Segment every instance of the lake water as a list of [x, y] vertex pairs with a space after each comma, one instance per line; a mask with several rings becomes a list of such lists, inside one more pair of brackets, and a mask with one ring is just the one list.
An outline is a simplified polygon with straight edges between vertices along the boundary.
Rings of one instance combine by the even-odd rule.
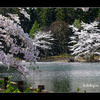
[[[84, 92], [85, 89], [87, 93], [88, 92], [100, 92], [100, 63], [83, 63], [75, 62], [71, 63], [63, 62], [38, 62], [37, 64], [40, 66], [38, 70], [33, 70], [33, 68], [32, 67], [28, 68], [30, 69], [31, 76], [27, 75], [28, 80], [33, 83], [36, 83], [32, 85], [35, 89], [36, 87], [37, 89], [38, 85], [45, 85], [45, 89], [51, 91], [53, 91], [57, 93], [67, 93], [71, 91], [77, 91], [77, 88], [80, 88], [80, 92]], [[16, 79], [14, 77], [21, 79], [23, 79], [23, 77], [15, 72], [10, 70], [9, 76], [10, 74], [12, 77], [12, 79]], [[7, 74], [7, 71], [5, 74], [3, 70], [2, 74], [0, 71], [0, 74], [1, 76]]]
[[85, 89], [88, 92], [100, 92], [100, 63], [81, 63], [77, 62], [73, 63], [61, 62], [38, 62], [39, 67], [40, 66], [39, 70], [41, 71], [36, 70], [32, 70], [31, 66], [30, 69], [30, 71], [32, 75], [31, 76], [27, 76], [27, 78], [32, 82], [36, 84], [32, 85], [37, 88], [38, 85], [45, 85], [45, 89], [52, 91], [54, 91], [58, 93], [66, 93], [72, 91], [77, 91], [77, 88], [80, 88], [80, 92], [84, 92]]

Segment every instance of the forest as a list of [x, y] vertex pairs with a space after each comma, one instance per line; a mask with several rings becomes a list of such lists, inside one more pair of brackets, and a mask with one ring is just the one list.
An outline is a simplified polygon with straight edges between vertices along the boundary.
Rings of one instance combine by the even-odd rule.
[[[53, 41], [49, 41], [53, 44], [48, 45], [52, 48], [50, 49], [43, 49], [39, 48], [41, 57], [45, 55], [46, 56], [54, 56], [62, 54], [70, 54], [71, 52], [69, 48], [69, 44], [68, 43], [70, 42], [70, 38], [69, 37], [74, 35], [72, 29], [68, 27], [70, 26], [68, 25], [73, 25], [79, 29], [81, 29], [81, 21], [85, 22], [83, 23], [88, 23], [88, 24], [95, 21], [100, 21], [100, 8], [94, 8], [90, 7], [87, 12], [79, 8], [71, 7], [65, 7], [67, 8], [59, 7], [23, 7], [27, 12], [30, 16], [30, 20], [29, 20], [21, 13], [19, 13], [19, 11], [18, 7], [8, 7], [6, 8], [0, 8], [0, 14], [5, 15], [3, 16], [8, 16], [7, 13], [16, 14], [18, 13], [21, 24], [22, 29], [23, 27], [24, 32], [29, 33], [29, 37], [32, 38], [34, 38], [34, 35], [36, 32], [42, 30], [40, 31], [46, 32], [51, 31], [52, 36], [54, 39]], [[99, 27], [100, 25], [98, 25], [98, 29]]]

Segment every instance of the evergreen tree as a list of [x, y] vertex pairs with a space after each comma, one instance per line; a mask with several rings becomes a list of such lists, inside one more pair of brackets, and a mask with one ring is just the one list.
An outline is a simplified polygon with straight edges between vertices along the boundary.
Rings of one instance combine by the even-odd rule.
[[56, 20], [64, 20], [65, 14], [64, 13], [64, 9], [62, 8], [56, 8], [55, 12], [56, 10]]
[[38, 21], [41, 27], [42, 26], [50, 26], [50, 24], [56, 20], [55, 15], [55, 9], [57, 8], [53, 8], [49, 7], [50, 8], [43, 8], [39, 9], [37, 15], [38, 13]]
[[47, 20], [47, 24], [45, 25], [49, 26], [52, 25], [50, 24], [56, 20], [56, 14], [55, 9], [57, 8], [48, 8], [47, 11], [47, 16], [46, 14], [47, 18], [46, 16]]
[[46, 17], [47, 13], [47, 9], [49, 8], [42, 8], [42, 12], [41, 10], [38, 15], [39, 15], [40, 19], [40, 23], [41, 21], [40, 25], [42, 26], [46, 26], [47, 24], [47, 15]]
[[76, 15], [76, 10], [73, 8], [64, 8], [65, 20], [63, 20], [69, 24], [72, 24], [73, 23], [75, 19], [78, 19], [74, 16]]
[[29, 36], [31, 38], [33, 38], [35, 33], [38, 31], [39, 31], [39, 26], [37, 22], [38, 21], [35, 21], [30, 31]]

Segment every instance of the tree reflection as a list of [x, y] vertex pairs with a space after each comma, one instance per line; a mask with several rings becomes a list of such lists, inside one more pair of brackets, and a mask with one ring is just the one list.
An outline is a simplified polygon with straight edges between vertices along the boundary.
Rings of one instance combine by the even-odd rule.
[[71, 81], [69, 76], [68, 75], [66, 76], [57, 76], [52, 79], [52, 87], [54, 92], [63, 93], [65, 93], [71, 91]]

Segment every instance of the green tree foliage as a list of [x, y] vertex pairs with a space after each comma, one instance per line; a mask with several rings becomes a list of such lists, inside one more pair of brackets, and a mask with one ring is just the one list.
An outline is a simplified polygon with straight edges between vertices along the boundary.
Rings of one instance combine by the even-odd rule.
[[38, 15], [38, 20], [40, 24], [40, 26], [50, 26], [51, 23], [56, 20], [55, 15], [55, 9], [57, 8], [52, 8], [48, 7], [50, 8], [42, 8], [37, 10], [39, 11], [37, 15]]
[[69, 24], [73, 24], [73, 23], [75, 19], [79, 19], [79, 20], [84, 22], [87, 23], [93, 22], [94, 20], [98, 15], [98, 8], [88, 8], [90, 9], [86, 12], [85, 13], [82, 9], [76, 8], [78, 9], [70, 8], [64, 8], [65, 20], [63, 20], [69, 23]]
[[39, 23], [43, 26], [46, 26], [47, 24], [47, 9], [49, 8], [42, 8], [42, 12], [41, 10], [38, 15], [39, 15], [40, 19], [40, 22], [42, 23]]
[[[31, 7], [28, 9], [24, 7], [23, 7], [28, 13], [29, 15], [30, 13], [30, 20], [28, 20], [28, 19], [24, 17], [24, 15], [20, 13], [18, 8], [17, 7], [15, 8], [11, 7], [7, 8], [6, 6], [6, 8], [2, 7], [1, 9], [0, 7], [0, 14], [2, 14], [6, 16], [8, 16], [5, 14], [10, 13], [15, 14], [16, 12], [19, 16], [21, 24], [21, 26], [24, 30], [24, 31], [31, 34], [32, 28], [36, 20], [39, 25], [39, 28], [41, 28], [41, 30], [46, 31], [49, 29], [46, 27], [51, 27], [52, 25], [58, 21], [59, 23], [59, 20], [63, 20], [66, 23], [72, 25], [73, 23], [76, 27], [80, 27], [80, 21], [82, 21], [86, 23], [89, 23], [94, 21], [95, 20], [100, 21], [100, 8], [89, 8], [89, 10], [85, 12], [81, 9], [79, 8], [75, 9], [74, 7], [63, 8], [59, 7], [47, 7], [43, 8], [39, 7], [39, 8], [37, 7], [33, 8]], [[59, 44], [58, 48], [62, 47], [66, 44], [67, 47], [67, 42], [69, 41], [69, 37], [68, 34], [71, 35], [72, 33], [71, 31], [66, 33], [58, 31], [57, 32], [59, 33], [56, 33], [55, 38], [55, 39], [59, 41]], [[61, 53], [62, 49], [62, 48], [61, 49], [61, 50], [56, 51], [54, 48], [53, 52], [54, 51], [56, 55], [58, 53], [56, 52]], [[58, 30], [60, 29], [63, 30], [62, 27], [64, 25], [60, 26], [59, 25], [58, 23], [59, 29], [57, 29]], [[56, 44], [52, 45], [56, 48], [57, 48], [57, 45]], [[67, 38], [63, 40], [63, 37], [65, 37]], [[53, 26], [56, 27], [56, 26], [57, 25]], [[64, 44], [61, 43], [65, 42], [64, 43]], [[99, 26], [100, 28], [100, 25]], [[52, 28], [53, 30], [53, 27]], [[59, 37], [59, 40], [58, 39]]]
[[35, 21], [30, 31], [29, 36], [31, 38], [33, 38], [35, 33], [38, 31], [39, 31], [39, 26], [37, 22], [38, 21]]
[[99, 17], [100, 15], [100, 8], [98, 8], [98, 12], [97, 13]]
[[68, 24], [72, 24], [73, 23], [76, 18], [77, 20], [76, 15], [77, 17], [76, 10], [73, 8], [64, 8], [65, 19], [64, 22], [65, 20]]
[[83, 16], [82, 21], [85, 21], [83, 22], [88, 23], [93, 22], [98, 15], [98, 8], [88, 8], [90, 9], [86, 12], [83, 12]]
[[49, 28], [50, 29], [52, 34], [54, 35], [52, 36], [56, 39], [55, 40], [53, 43], [52, 49], [53, 48], [52, 50], [54, 51], [52, 51], [54, 55], [56, 55], [62, 53], [62, 54], [66, 52], [67, 50], [68, 52], [67, 46], [68, 40], [69, 42], [69, 37], [71, 34], [70, 33], [70, 29], [69, 31], [68, 25], [65, 21], [59, 20], [60, 21], [56, 21], [51, 24]]
[[[95, 22], [96, 21], [100, 22], [100, 8], [98, 8], [97, 15], [99, 15], [95, 18]], [[98, 28], [100, 29], [100, 24], [98, 24]]]
[[5, 7], [7, 8], [1, 7], [0, 10], [0, 14], [5, 15], [3, 16], [7, 16], [7, 13], [12, 13], [12, 14], [14, 13], [18, 13], [19, 9], [18, 11], [18, 8], [13, 8], [11, 7], [9, 8]]
[[73, 23], [74, 27], [77, 27], [79, 30], [81, 28], [81, 24], [80, 20], [76, 19], [75, 19]]
[[63, 8], [57, 8], [55, 9], [56, 13], [56, 20], [64, 20], [65, 15], [64, 12]]

